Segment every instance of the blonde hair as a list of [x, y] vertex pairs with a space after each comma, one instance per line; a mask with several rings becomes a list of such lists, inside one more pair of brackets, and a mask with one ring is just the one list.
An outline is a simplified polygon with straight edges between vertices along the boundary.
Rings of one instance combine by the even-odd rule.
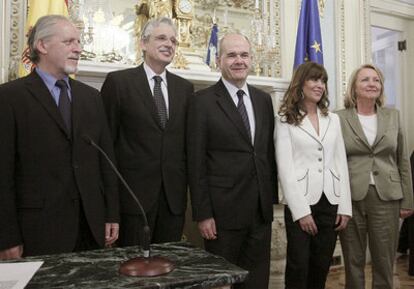
[[351, 75], [349, 80], [347, 89], [344, 100], [344, 104], [345, 108], [355, 108], [357, 105], [356, 85], [357, 77], [361, 70], [366, 69], [370, 69], [374, 70], [377, 74], [379, 78], [381, 86], [380, 96], [376, 99], [376, 103], [379, 107], [383, 106], [385, 102], [384, 87], [384, 77], [382, 73], [379, 68], [378, 68], [372, 64], [364, 64], [359, 67], [360, 68], [355, 69]]

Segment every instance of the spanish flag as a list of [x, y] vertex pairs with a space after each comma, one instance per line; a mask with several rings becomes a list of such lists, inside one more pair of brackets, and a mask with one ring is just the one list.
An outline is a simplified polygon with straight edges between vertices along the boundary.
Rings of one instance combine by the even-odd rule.
[[[28, 14], [25, 31], [26, 33], [26, 39], [28, 34], [28, 33], [32, 28], [40, 17], [47, 15], [54, 14], [64, 15], [64, 16], [68, 17], [68, 9], [67, 0], [28, 0]], [[19, 67], [19, 77], [22, 77], [30, 73], [33, 68], [33, 64], [27, 56], [28, 50], [27, 44], [26, 43], [22, 54], [22, 58]]]

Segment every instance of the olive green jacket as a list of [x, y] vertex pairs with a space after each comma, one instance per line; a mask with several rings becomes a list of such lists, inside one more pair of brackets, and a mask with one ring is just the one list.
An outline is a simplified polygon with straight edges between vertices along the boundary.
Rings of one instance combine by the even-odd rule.
[[384, 201], [401, 200], [400, 208], [407, 209], [413, 209], [413, 193], [410, 163], [405, 136], [400, 121], [399, 110], [387, 108], [382, 108], [377, 106], [377, 118], [378, 124], [377, 131], [377, 135], [373, 145], [369, 145], [357, 115], [356, 109], [345, 109], [337, 112], [340, 118], [347, 156], [350, 180], [352, 201], [358, 201], [364, 199], [368, 191], [368, 187], [370, 182], [370, 172], [372, 172], [379, 197]]

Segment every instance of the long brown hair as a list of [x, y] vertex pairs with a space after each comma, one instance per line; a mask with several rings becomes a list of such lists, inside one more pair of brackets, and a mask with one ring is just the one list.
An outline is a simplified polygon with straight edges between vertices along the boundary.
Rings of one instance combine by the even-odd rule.
[[282, 103], [279, 109], [278, 113], [281, 117], [283, 122], [297, 126], [302, 122], [303, 118], [307, 115], [307, 111], [303, 103], [303, 91], [302, 91], [305, 81], [322, 79], [325, 84], [325, 90], [320, 100], [317, 105], [323, 115], [326, 116], [328, 113], [329, 100], [328, 99], [328, 89], [327, 85], [328, 77], [326, 70], [323, 66], [314, 62], [305, 62], [298, 67], [294, 72], [289, 86], [282, 100]]

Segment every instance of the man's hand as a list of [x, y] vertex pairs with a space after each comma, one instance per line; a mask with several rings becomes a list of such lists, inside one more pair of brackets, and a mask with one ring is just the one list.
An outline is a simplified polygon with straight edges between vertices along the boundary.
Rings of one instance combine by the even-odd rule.
[[351, 217], [347, 215], [342, 215], [338, 214], [336, 218], [336, 223], [335, 221], [336, 228], [335, 226], [335, 231], [340, 231], [346, 228], [347, 224]]
[[400, 218], [403, 219], [408, 217], [412, 215], [413, 214], [413, 210], [407, 209], [400, 209]]
[[203, 238], [209, 240], [213, 240], [217, 238], [217, 234], [215, 222], [214, 218], [210, 218], [202, 221], [198, 222], [198, 228], [200, 233]]
[[23, 251], [23, 245], [20, 245], [13, 247], [0, 251], [0, 260], [18, 259], [22, 257]]
[[316, 225], [311, 214], [308, 215], [303, 217], [299, 219], [299, 224], [302, 230], [311, 235], [314, 236], [318, 233], [318, 230]]
[[118, 238], [119, 234], [119, 224], [117, 223], [105, 223], [105, 245], [106, 247], [110, 247]]

